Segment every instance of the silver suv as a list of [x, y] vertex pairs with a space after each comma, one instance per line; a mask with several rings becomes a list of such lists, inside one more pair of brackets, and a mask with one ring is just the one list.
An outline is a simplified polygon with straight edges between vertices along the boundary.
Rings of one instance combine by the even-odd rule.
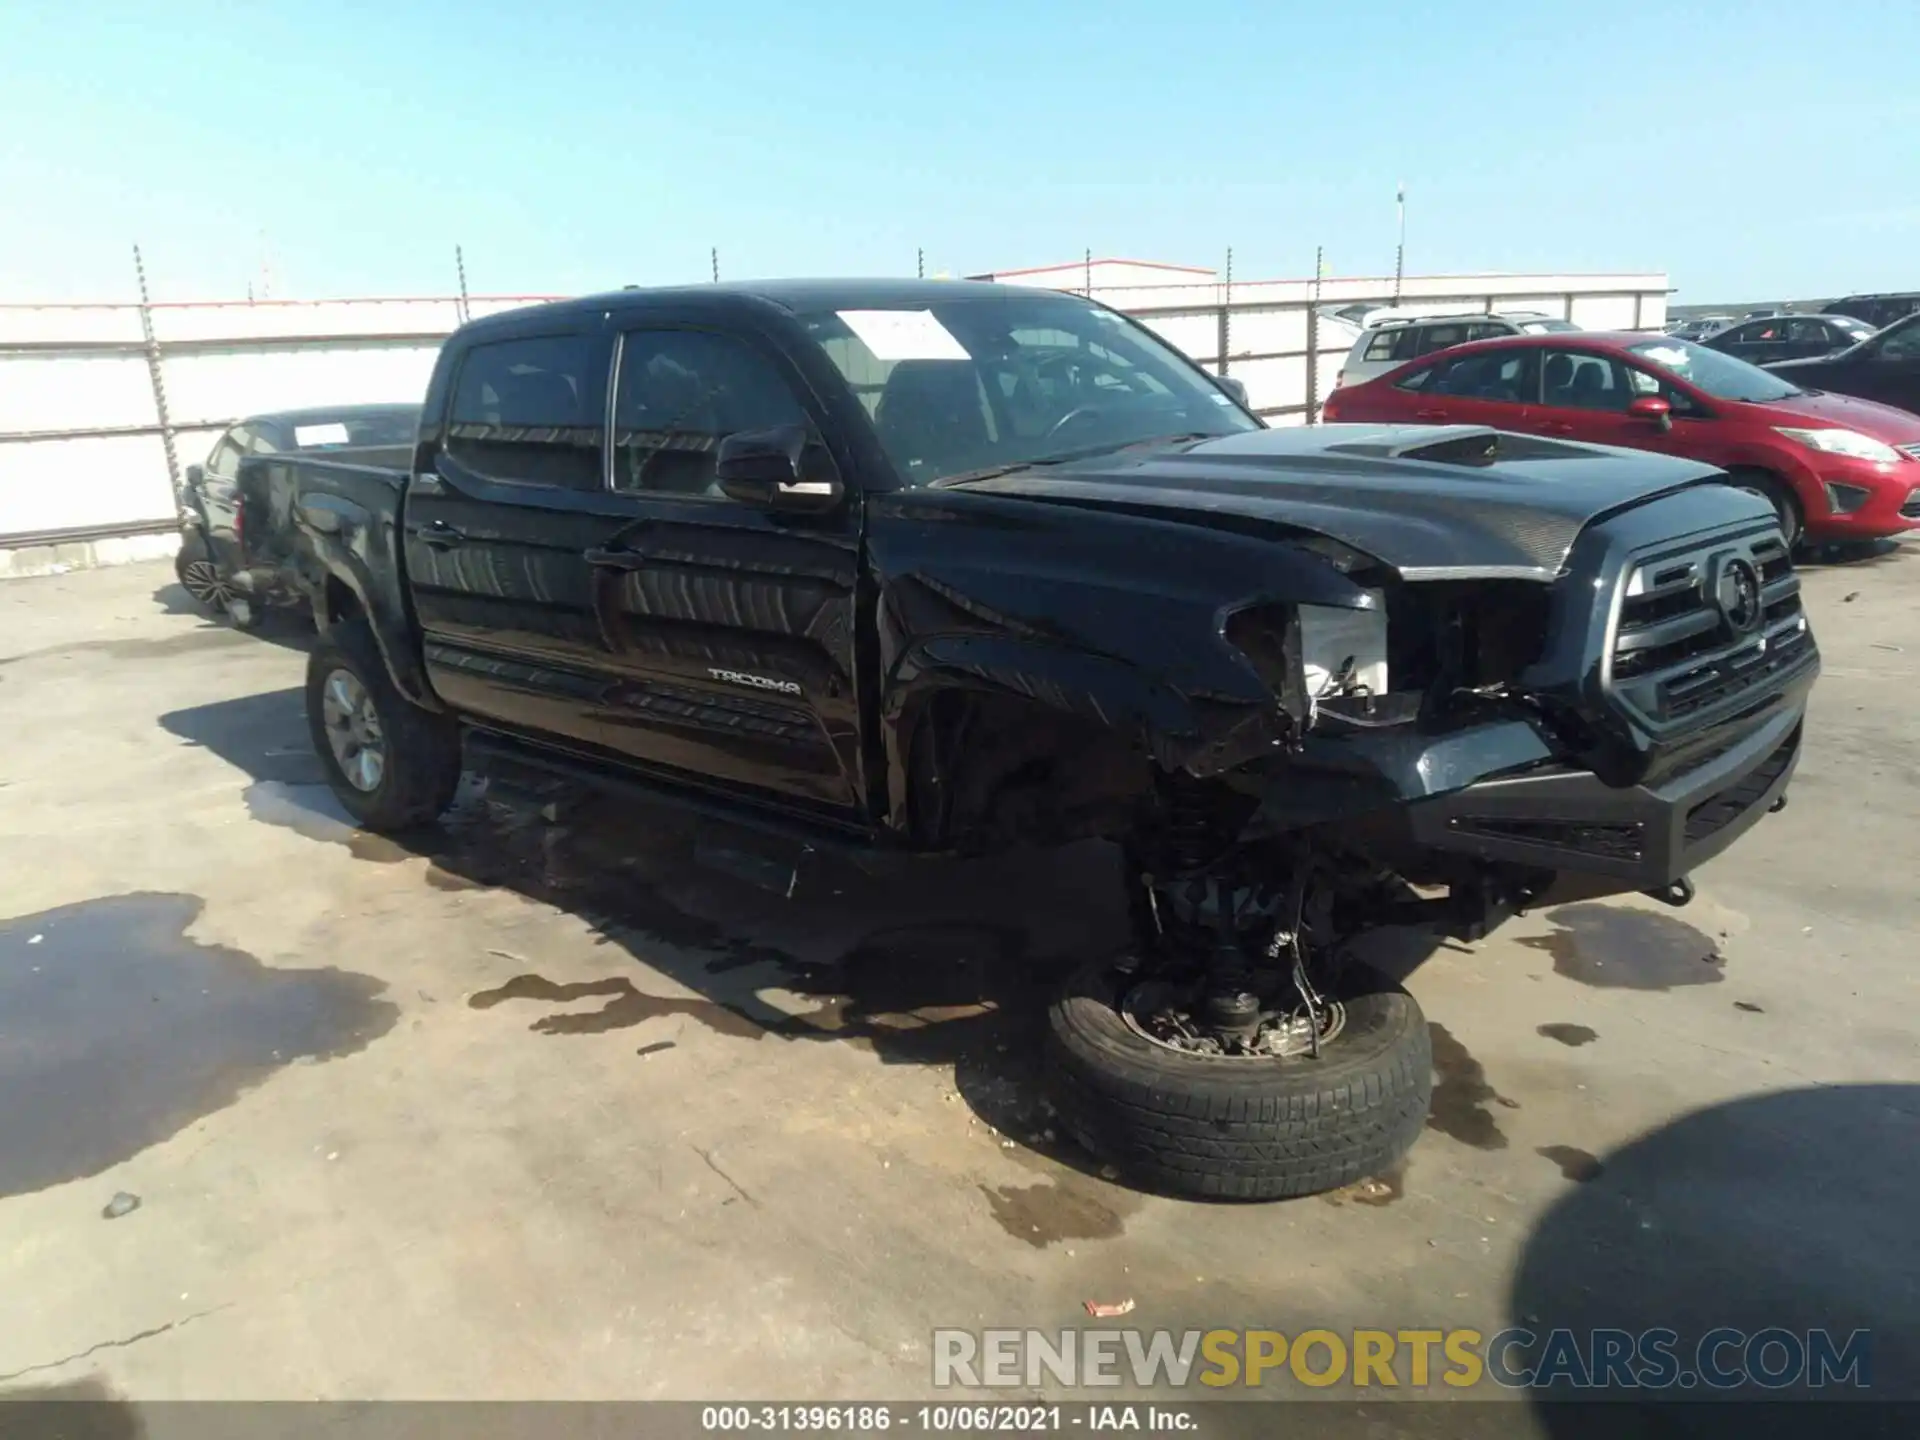
[[1515, 335], [1577, 330], [1582, 328], [1566, 320], [1533, 311], [1505, 311], [1497, 313], [1471, 312], [1457, 314], [1393, 317], [1380, 320], [1358, 336], [1335, 380], [1335, 388], [1359, 384], [1424, 355], [1467, 342]]

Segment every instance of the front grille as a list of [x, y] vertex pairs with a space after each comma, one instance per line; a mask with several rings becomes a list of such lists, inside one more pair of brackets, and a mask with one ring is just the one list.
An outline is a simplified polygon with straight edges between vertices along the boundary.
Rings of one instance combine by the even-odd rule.
[[1910, 458], [1920, 461], [1920, 443], [1895, 447]]
[[1736, 784], [1691, 808], [1688, 813], [1685, 826], [1685, 837], [1688, 845], [1705, 840], [1735, 820], [1758, 802], [1790, 765], [1800, 741], [1800, 733], [1798, 729], [1773, 752], [1763, 764]]
[[1903, 518], [1920, 518], [1920, 486], [1909, 493], [1899, 512]]
[[[1652, 555], [1627, 568], [1611, 660], [1611, 687], [1619, 700], [1656, 726], [1679, 724], [1731, 708], [1741, 696], [1801, 667], [1812, 655], [1813, 643], [1787, 547], [1777, 534], [1714, 540]], [[1728, 566], [1750, 564], [1758, 583], [1757, 611], [1749, 628], [1738, 629], [1739, 607], [1730, 612], [1715, 593]]]

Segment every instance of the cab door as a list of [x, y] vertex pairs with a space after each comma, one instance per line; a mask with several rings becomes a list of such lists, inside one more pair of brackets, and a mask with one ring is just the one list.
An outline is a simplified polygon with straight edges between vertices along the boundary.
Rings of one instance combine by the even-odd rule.
[[1424, 423], [1456, 425], [1482, 425], [1504, 430], [1525, 432], [1532, 429], [1533, 402], [1538, 386], [1538, 350], [1530, 346], [1514, 346], [1439, 359], [1417, 393], [1414, 418]]
[[716, 452], [727, 435], [798, 425], [811, 437], [806, 464], [846, 471], [824, 443], [824, 414], [801, 377], [775, 349], [743, 331], [668, 327], [631, 329], [619, 337], [612, 433], [611, 488], [630, 518], [591, 559], [596, 610], [611, 650], [614, 675], [601, 714], [614, 744], [633, 761], [854, 823], [863, 804], [855, 668], [861, 510], [857, 491], [828, 514], [786, 513], [727, 497], [716, 482]]
[[[1589, 443], [1659, 450], [1672, 449], [1671, 431], [1662, 431], [1656, 423], [1627, 413], [1635, 395], [1658, 393], [1658, 381], [1611, 355], [1555, 346], [1543, 351], [1541, 396], [1532, 427], [1536, 433]], [[1645, 381], [1654, 381], [1654, 390], [1643, 388]], [[1633, 375], [1646, 377], [1637, 388]]]
[[605, 403], [610, 345], [595, 316], [570, 318], [472, 345], [459, 359], [444, 425], [419, 455], [403, 508], [406, 564], [428, 672], [436, 692], [454, 709], [485, 724], [545, 742], [602, 748], [610, 743], [601, 700], [612, 679], [610, 653], [597, 623], [590, 554], [631, 523], [631, 508], [604, 485]]

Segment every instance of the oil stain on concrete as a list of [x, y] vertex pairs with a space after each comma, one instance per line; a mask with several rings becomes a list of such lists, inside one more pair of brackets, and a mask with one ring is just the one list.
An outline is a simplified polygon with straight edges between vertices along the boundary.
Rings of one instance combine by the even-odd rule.
[[995, 1220], [1009, 1235], [1037, 1249], [1066, 1241], [1111, 1239], [1122, 1232], [1122, 1216], [1115, 1208], [1081, 1189], [1056, 1179], [1025, 1186], [981, 1186]]
[[1598, 1038], [1596, 1031], [1587, 1026], [1569, 1023], [1549, 1023], [1536, 1027], [1536, 1034], [1570, 1047], [1579, 1047], [1590, 1043]]
[[1725, 962], [1714, 940], [1696, 928], [1663, 914], [1593, 903], [1556, 908], [1548, 917], [1557, 927], [1554, 933], [1543, 937], [1522, 937], [1518, 944], [1548, 953], [1558, 974], [1582, 984], [1602, 988], [1666, 991], [1687, 986], [1722, 982]]
[[1576, 1147], [1560, 1145], [1538, 1147], [1536, 1153], [1556, 1164], [1564, 1178], [1579, 1183], [1587, 1183], [1599, 1177], [1604, 1169], [1602, 1163], [1590, 1152]]
[[1518, 1109], [1518, 1103], [1499, 1094], [1486, 1080], [1484, 1068], [1441, 1023], [1429, 1023], [1433, 1062], [1437, 1080], [1433, 1092], [1428, 1127], [1473, 1147], [1485, 1150], [1505, 1149], [1509, 1143], [1487, 1106], [1489, 1101], [1509, 1109]]
[[337, 969], [276, 969], [239, 950], [196, 942], [184, 934], [203, 908], [198, 896], [138, 893], [95, 900], [0, 922], [0, 1196], [20, 1194], [99, 1173], [170, 1137], [295, 1061], [329, 1059], [358, 1051], [392, 1027], [399, 1014], [377, 979]]

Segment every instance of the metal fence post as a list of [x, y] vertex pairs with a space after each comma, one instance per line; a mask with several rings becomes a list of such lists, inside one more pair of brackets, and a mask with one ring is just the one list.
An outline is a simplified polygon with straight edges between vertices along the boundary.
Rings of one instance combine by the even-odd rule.
[[1318, 306], [1310, 303], [1306, 311], [1306, 395], [1305, 424], [1312, 425], [1319, 423], [1318, 374]]
[[469, 293], [462, 246], [456, 244], [456, 263], [459, 287], [459, 300], [457, 311], [461, 325], [467, 323], [471, 318]]
[[1218, 328], [1218, 375], [1225, 376], [1229, 372], [1233, 270], [1233, 252], [1230, 246], [1226, 252], [1224, 283]]
[[161, 349], [153, 323], [150, 298], [143, 260], [139, 247], [135, 244], [133, 251], [139, 294], [139, 312], [146, 360], [170, 483], [174, 493], [178, 494], [181, 481], [175, 439], [166, 398]]

